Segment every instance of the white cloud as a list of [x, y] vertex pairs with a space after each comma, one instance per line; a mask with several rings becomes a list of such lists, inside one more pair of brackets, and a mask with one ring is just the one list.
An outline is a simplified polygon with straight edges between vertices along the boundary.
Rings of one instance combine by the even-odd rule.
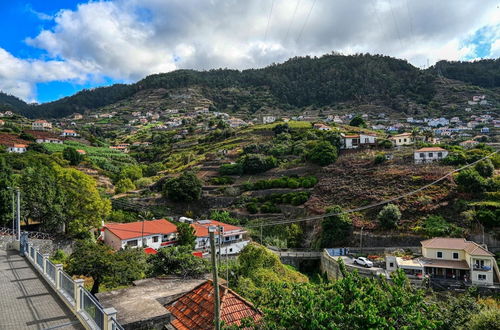
[[[33, 95], [33, 83], [50, 76], [59, 77], [53, 79], [95, 79], [105, 76], [121, 80], [133, 81], [152, 73], [165, 72], [181, 68], [207, 69], [223, 67], [243, 69], [268, 65], [298, 55], [319, 55], [334, 51], [348, 53], [364, 52], [379, 53], [405, 58], [415, 65], [420, 66], [442, 59], [456, 60], [475, 56], [475, 45], [462, 42], [483, 26], [500, 24], [496, 0], [485, 0], [480, 7], [469, 0], [443, 1], [397, 1], [387, 0], [353, 1], [275, 0], [272, 14], [268, 22], [271, 1], [265, 0], [231, 1], [224, 0], [116, 0], [112, 1], [93, 1], [80, 5], [74, 10], [61, 10], [54, 17], [55, 27], [25, 40], [29, 45], [45, 50], [54, 61], [50, 62], [18, 60], [32, 67], [44, 66], [46, 77], [22, 79], [30, 89], [18, 95]], [[0, 88], [7, 85], [0, 74]], [[497, 54], [492, 46], [492, 55]], [[24, 87], [15, 87], [16, 92]], [[0, 72], [4, 64], [0, 61]]]

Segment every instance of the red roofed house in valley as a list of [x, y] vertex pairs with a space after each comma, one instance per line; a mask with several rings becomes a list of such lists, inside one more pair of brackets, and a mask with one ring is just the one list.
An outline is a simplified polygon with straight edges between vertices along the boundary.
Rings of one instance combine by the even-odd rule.
[[[212, 280], [207, 281], [188, 292], [172, 302], [166, 305], [166, 309], [171, 313], [171, 317], [170, 326], [177, 330], [204, 329], [214, 329], [214, 289]], [[262, 318], [262, 313], [250, 303], [225, 286], [219, 285], [220, 289], [220, 315], [221, 321], [227, 326], [240, 326], [243, 319], [253, 320], [257, 324]]]
[[32, 123], [32, 129], [35, 130], [47, 130], [52, 129], [52, 124], [45, 120], [37, 120]]
[[[208, 227], [213, 226], [222, 227], [222, 236], [221, 255], [239, 254], [241, 251], [249, 242], [245, 237], [247, 233], [243, 228], [227, 224], [213, 220], [200, 220], [190, 224], [195, 228], [196, 242], [195, 250], [208, 251], [210, 247]], [[219, 241], [218, 231], [215, 236], [217, 245]]]
[[63, 130], [63, 133], [62, 131], [61, 136], [66, 137], [78, 137], [79, 135], [78, 133], [73, 130]]
[[155, 249], [162, 247], [171, 246], [175, 245], [177, 236], [177, 227], [172, 223], [164, 219], [141, 222], [143, 221], [128, 223], [109, 223], [104, 226], [103, 241], [114, 249], [117, 250], [127, 247], [149, 247]]
[[414, 159], [416, 164], [425, 163], [429, 163], [434, 161], [441, 160], [447, 156], [448, 155], [448, 151], [442, 148], [438, 147], [425, 147], [427, 148], [422, 148], [418, 150], [414, 151]]

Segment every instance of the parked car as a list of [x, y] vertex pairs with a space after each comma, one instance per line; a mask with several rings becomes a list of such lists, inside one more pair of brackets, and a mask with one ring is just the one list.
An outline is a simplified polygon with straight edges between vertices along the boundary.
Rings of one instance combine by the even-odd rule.
[[371, 261], [364, 257], [359, 257], [354, 259], [354, 263], [360, 265], [367, 267], [367, 268], [372, 267], [373, 267], [373, 263]]

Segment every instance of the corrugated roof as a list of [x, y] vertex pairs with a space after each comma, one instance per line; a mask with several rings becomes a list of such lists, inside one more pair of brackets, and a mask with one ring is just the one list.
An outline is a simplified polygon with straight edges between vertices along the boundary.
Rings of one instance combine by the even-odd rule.
[[177, 227], [170, 222], [164, 219], [159, 219], [161, 220], [144, 221], [144, 228], [142, 221], [138, 222], [126, 223], [114, 223], [106, 224], [104, 227], [110, 231], [122, 240], [141, 237], [142, 235], [147, 236], [157, 234], [169, 234], [177, 232]]
[[464, 238], [449, 238], [438, 237], [430, 239], [421, 242], [422, 247], [430, 248], [453, 249], [463, 250], [471, 255], [482, 256], [493, 256], [493, 254], [478, 244], [472, 241], [468, 241]]
[[[176, 329], [214, 329], [214, 307], [215, 301], [213, 293], [214, 289], [212, 280], [208, 280], [192, 290], [166, 306], [166, 309], [172, 313], [171, 325]], [[242, 320], [248, 318], [252, 319], [258, 323], [262, 318], [262, 313], [249, 302], [244, 299], [228, 288], [220, 285], [220, 312], [221, 320], [227, 326], [240, 326]]]
[[461, 269], [466, 270], [470, 269], [470, 268], [468, 264], [465, 260], [445, 260], [437, 259], [423, 258], [419, 258], [419, 260], [423, 265], [425, 267], [445, 268], [450, 269]]

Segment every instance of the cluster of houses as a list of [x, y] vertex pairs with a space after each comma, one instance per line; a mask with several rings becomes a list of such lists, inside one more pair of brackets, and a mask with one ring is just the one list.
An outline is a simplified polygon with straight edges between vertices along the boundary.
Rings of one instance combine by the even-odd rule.
[[[148, 253], [155, 253], [159, 248], [166, 247], [171, 247], [177, 245], [177, 228], [175, 224], [165, 219], [127, 223], [108, 223], [103, 226], [100, 239], [106, 244], [116, 250], [127, 248], [142, 248]], [[240, 227], [223, 223], [213, 220], [203, 220], [195, 221], [188, 218], [180, 217], [181, 222], [189, 223], [194, 230], [196, 238], [195, 250], [207, 254], [210, 248], [209, 231], [209, 226], [214, 226], [218, 228], [216, 239], [216, 243], [219, 248], [221, 255], [234, 255], [240, 253], [243, 248], [249, 243], [246, 230]]]

